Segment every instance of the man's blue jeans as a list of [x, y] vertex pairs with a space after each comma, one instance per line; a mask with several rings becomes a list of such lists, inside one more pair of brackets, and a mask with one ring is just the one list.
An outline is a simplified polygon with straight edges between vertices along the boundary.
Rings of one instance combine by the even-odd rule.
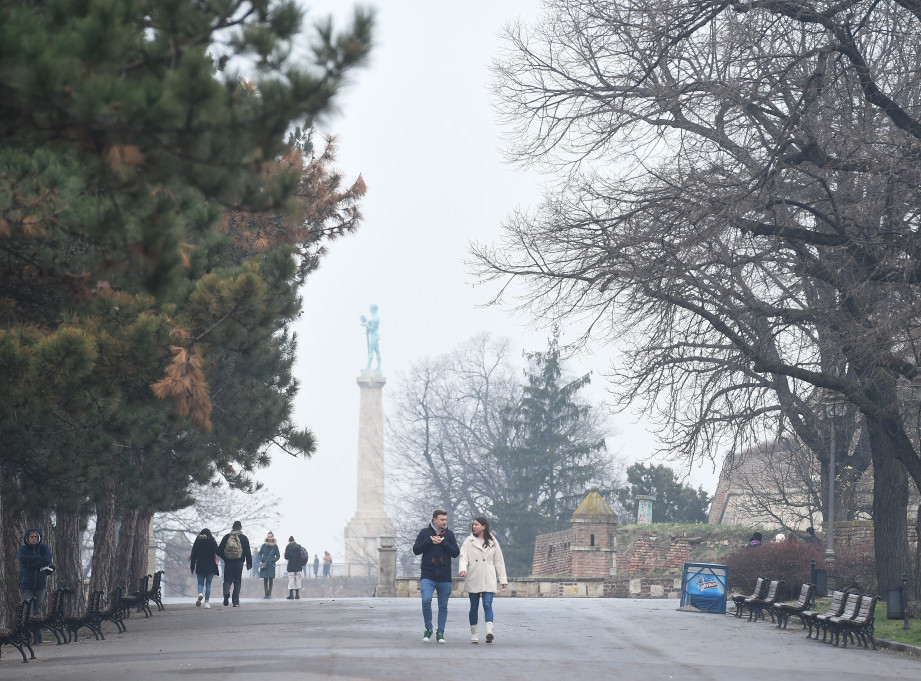
[[493, 622], [494, 618], [492, 606], [495, 593], [490, 592], [484, 592], [480, 593], [468, 593], [470, 603], [470, 607], [468, 619], [471, 626], [478, 624], [478, 613], [480, 598], [482, 596], [484, 615], [485, 622]]
[[430, 631], [433, 629], [432, 624], [432, 603], [433, 595], [437, 590], [438, 608], [438, 624], [436, 634], [443, 634], [446, 626], [448, 600], [451, 592], [452, 584], [450, 581], [440, 582], [436, 582], [432, 580], [423, 578], [420, 583], [420, 588], [422, 596], [422, 607], [425, 629]]

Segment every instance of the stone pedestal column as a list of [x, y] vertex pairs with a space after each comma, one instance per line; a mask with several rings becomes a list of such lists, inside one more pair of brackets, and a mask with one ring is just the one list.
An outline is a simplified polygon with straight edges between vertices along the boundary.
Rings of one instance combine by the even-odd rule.
[[357, 510], [345, 529], [345, 561], [350, 572], [352, 565], [377, 565], [379, 560], [380, 536], [394, 537], [396, 531], [385, 510], [385, 471], [383, 437], [383, 413], [382, 390], [387, 380], [378, 371], [365, 369], [357, 380], [360, 390], [358, 459], [357, 474]]
[[378, 572], [378, 583], [374, 592], [374, 597], [397, 597], [396, 584], [396, 558], [395, 537], [391, 536], [380, 536]]

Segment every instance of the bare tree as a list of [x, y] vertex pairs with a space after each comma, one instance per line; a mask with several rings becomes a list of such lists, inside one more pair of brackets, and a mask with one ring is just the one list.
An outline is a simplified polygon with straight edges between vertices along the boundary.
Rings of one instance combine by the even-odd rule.
[[[566, 170], [566, 184], [534, 213], [515, 215], [506, 226], [506, 241], [497, 248], [474, 247], [481, 275], [525, 281], [524, 305], [556, 320], [583, 321], [586, 334], [621, 343], [627, 359], [612, 371], [621, 405], [643, 399], [662, 425], [668, 452], [689, 460], [712, 456], [723, 446], [736, 454], [779, 429], [790, 429], [819, 456], [825, 456], [829, 434], [857, 421], [824, 417], [824, 390], [841, 395], [864, 420], [874, 469], [878, 583], [894, 583], [907, 568], [907, 473], [921, 482], [921, 461], [904, 425], [899, 388], [918, 375], [919, 276], [919, 131], [921, 18], [916, 2], [758, 3], [572, 0], [551, 6], [536, 28], [511, 27], [508, 54], [497, 66], [500, 103], [514, 134], [513, 157]], [[848, 432], [835, 432], [837, 447], [849, 441]]]
[[452, 523], [464, 522], [481, 513], [494, 494], [495, 481], [487, 464], [489, 450], [499, 445], [509, 444], [514, 436], [504, 415], [518, 403], [521, 393], [508, 341], [480, 335], [459, 346], [453, 353], [437, 358], [426, 358], [412, 365], [407, 375], [401, 378], [388, 424], [388, 446], [390, 462], [389, 488], [395, 509], [396, 526], [402, 541], [410, 544], [436, 507], [448, 511]]
[[[411, 543], [435, 507], [445, 509], [458, 532], [465, 535], [473, 517], [484, 514], [491, 517], [494, 532], [503, 544], [508, 563], [525, 575], [530, 567], [534, 533], [545, 531], [539, 521], [549, 523], [554, 530], [560, 517], [568, 518], [591, 484], [608, 489], [616, 478], [618, 466], [603, 444], [609, 430], [601, 412], [575, 400], [575, 395], [587, 382], [587, 376], [571, 381], [561, 379], [559, 355], [555, 354], [546, 393], [539, 393], [532, 373], [527, 387], [521, 370], [511, 362], [509, 343], [480, 334], [443, 357], [418, 361], [401, 380], [389, 425], [390, 485], [395, 501], [398, 532], [402, 542]], [[518, 557], [513, 561], [510, 553], [514, 543]]]
[[[282, 519], [275, 507], [277, 500], [263, 489], [252, 493], [246, 493], [225, 485], [196, 485], [191, 491], [195, 504], [175, 511], [157, 513], [153, 518], [154, 536], [167, 578], [164, 582], [164, 588], [167, 593], [182, 594], [183, 579], [169, 579], [173, 575], [177, 577], [188, 574], [190, 561], [191, 546], [201, 529], [207, 527], [218, 537], [230, 530], [233, 521], [240, 520], [245, 528], [259, 529], [277, 525]], [[254, 553], [258, 548], [258, 542], [250, 535]], [[186, 543], [176, 541], [178, 534], [186, 537]]]

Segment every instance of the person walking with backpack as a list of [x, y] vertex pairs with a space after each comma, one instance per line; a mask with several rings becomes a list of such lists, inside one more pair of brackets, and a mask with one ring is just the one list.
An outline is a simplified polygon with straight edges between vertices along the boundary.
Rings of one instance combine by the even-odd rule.
[[289, 594], [287, 600], [300, 599], [300, 592], [302, 576], [302, 568], [307, 562], [306, 558], [307, 554], [306, 550], [298, 544], [293, 536], [290, 536], [284, 553], [284, 557], [287, 561], [288, 583]]
[[242, 532], [242, 522], [234, 521], [231, 532], [222, 538], [219, 548], [219, 554], [224, 561], [223, 600], [223, 605], [227, 607], [232, 598], [233, 607], [240, 607], [239, 598], [244, 564], [248, 570], [252, 569], [252, 555], [249, 540]]
[[280, 554], [274, 534], [269, 531], [263, 544], [260, 548], [258, 554], [260, 564], [259, 575], [263, 580], [264, 584], [264, 599], [270, 599], [272, 592], [276, 566], [276, 562], [280, 559]]
[[491, 533], [488, 520], [483, 516], [478, 516], [473, 519], [471, 533], [460, 547], [459, 576], [465, 577], [464, 592], [468, 594], [470, 603], [469, 620], [471, 635], [471, 643], [478, 644], [479, 640], [477, 628], [479, 604], [482, 599], [486, 628], [486, 643], [492, 643], [494, 639], [494, 619], [492, 603], [499, 584], [504, 588], [509, 585], [502, 551], [498, 543]]
[[204, 601], [204, 608], [210, 608], [211, 583], [214, 576], [219, 574], [216, 557], [218, 552], [218, 545], [211, 532], [208, 528], [203, 528], [193, 543], [190, 559], [190, 567], [192, 574], [196, 574], [198, 586], [198, 593], [196, 607], [201, 607]]

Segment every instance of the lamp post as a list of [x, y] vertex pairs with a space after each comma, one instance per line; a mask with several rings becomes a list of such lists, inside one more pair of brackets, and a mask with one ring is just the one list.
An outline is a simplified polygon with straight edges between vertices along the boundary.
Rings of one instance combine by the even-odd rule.
[[827, 390], [824, 396], [826, 415], [830, 425], [830, 447], [829, 456], [827, 518], [826, 522], [827, 544], [825, 555], [826, 564], [833, 563], [835, 559], [834, 542], [835, 496], [836, 460], [836, 418], [844, 414], [845, 405], [838, 394]]

